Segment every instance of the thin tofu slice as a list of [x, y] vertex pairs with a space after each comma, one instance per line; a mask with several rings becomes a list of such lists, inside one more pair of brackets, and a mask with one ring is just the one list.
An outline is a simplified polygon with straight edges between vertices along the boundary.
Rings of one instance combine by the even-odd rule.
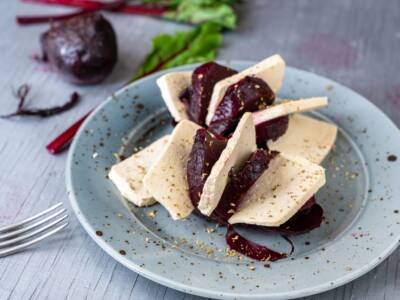
[[328, 154], [335, 142], [337, 134], [337, 127], [333, 124], [322, 121], [306, 116], [299, 114], [294, 114], [289, 120], [288, 128], [285, 134], [283, 135], [275, 141], [268, 141], [267, 145], [269, 149], [278, 151], [284, 154], [292, 156], [300, 156], [316, 164], [320, 164]]
[[266, 109], [258, 111], [253, 113], [253, 118], [255, 125], [257, 125], [267, 121], [295, 113], [308, 111], [324, 107], [328, 105], [328, 97], [313, 97], [315, 98], [310, 98], [295, 100], [291, 100], [280, 103], [266, 108]]
[[165, 102], [169, 111], [176, 122], [180, 122], [180, 121], [185, 119], [189, 119], [184, 104], [180, 101], [179, 97], [183, 90], [187, 89], [191, 84], [191, 80], [192, 72], [173, 72], [166, 74], [157, 79], [157, 85], [160, 87], [161, 95]]
[[320, 166], [312, 163], [302, 158], [289, 158], [279, 153], [270, 163], [268, 168], [248, 191], [245, 195], [237, 211], [228, 221], [231, 224], [239, 223], [252, 224], [273, 227], [279, 226], [291, 218], [325, 183], [325, 170]]
[[267, 58], [253, 66], [237, 74], [220, 81], [214, 86], [213, 93], [210, 102], [206, 119], [206, 123], [208, 126], [211, 122], [215, 112], [218, 106], [222, 100], [225, 94], [227, 89], [232, 85], [236, 83], [247, 76], [253, 76], [261, 79], [265, 81], [276, 94], [281, 87], [283, 81], [285, 69], [285, 63], [280, 55], [277, 54]]
[[257, 148], [256, 144], [255, 127], [253, 122], [251, 113], [245, 113], [239, 123], [235, 131], [229, 140], [226, 147], [221, 154], [219, 158], [212, 168], [209, 176], [206, 181], [199, 201], [198, 208], [203, 214], [209, 216], [215, 208], [216, 208], [228, 181], [229, 173], [232, 168], [239, 168], [246, 160]]
[[169, 213], [174, 220], [181, 219], [187, 217], [194, 209], [189, 196], [186, 171], [188, 158], [191, 150], [196, 132], [201, 127], [191, 121], [185, 120], [181, 120], [175, 128], [170, 137], [167, 144], [144, 178], [144, 185], [153, 197], [168, 210]]
[[139, 152], [134, 154], [128, 158], [112, 167], [109, 173], [109, 178], [115, 185], [120, 192], [122, 196], [139, 207], [153, 205], [156, 201], [144, 186], [143, 183], [143, 179], [151, 165], [158, 156], [167, 143], [169, 136], [164, 136]]

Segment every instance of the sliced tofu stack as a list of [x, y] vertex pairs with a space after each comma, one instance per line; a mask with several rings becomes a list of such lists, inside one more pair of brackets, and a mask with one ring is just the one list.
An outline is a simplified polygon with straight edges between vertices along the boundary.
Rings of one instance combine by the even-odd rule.
[[268, 141], [267, 145], [269, 149], [278, 151], [288, 156], [295, 156], [302, 157], [316, 164], [320, 164], [327, 155], [333, 146], [335, 142], [337, 134], [337, 127], [333, 124], [322, 121], [306, 116], [299, 114], [295, 114], [289, 118], [288, 128], [285, 134], [280, 137], [275, 141]]
[[212, 168], [211, 172], [204, 185], [198, 206], [198, 209], [205, 215], [209, 216], [218, 204], [229, 178], [229, 173], [232, 168], [239, 168], [246, 160], [257, 148], [256, 143], [255, 128], [251, 113], [245, 113], [241, 119], [237, 127], [232, 136], [229, 140], [226, 147], [221, 154], [219, 158]]
[[191, 85], [191, 80], [192, 72], [173, 72], [166, 74], [157, 79], [157, 84], [160, 89], [162, 97], [166, 103], [167, 107], [175, 121], [178, 122], [185, 119], [189, 119], [186, 110], [185, 105], [180, 101], [179, 97], [182, 92]]
[[313, 97], [315, 98], [310, 98], [295, 100], [289, 100], [270, 106], [265, 109], [259, 111], [253, 112], [253, 118], [255, 125], [281, 117], [295, 113], [309, 111], [324, 107], [328, 105], [328, 97]]
[[159, 156], [155, 161], [145, 176], [143, 180], [145, 187], [154, 198], [167, 209], [169, 213], [174, 220], [181, 219], [187, 217], [194, 209], [189, 196], [187, 178], [186, 172], [188, 157], [191, 151], [196, 131], [201, 127], [191, 121], [185, 120], [181, 120], [175, 128], [170, 137], [167, 144]]
[[253, 66], [239, 73], [218, 82], [214, 87], [212, 96], [210, 102], [206, 119], [206, 123], [208, 126], [211, 122], [215, 112], [218, 106], [222, 100], [228, 88], [232, 85], [236, 83], [241, 80], [247, 76], [253, 76], [261, 79], [265, 81], [276, 94], [279, 90], [282, 84], [284, 76], [285, 68], [285, 63], [280, 55], [277, 54], [267, 58]]
[[230, 224], [241, 223], [272, 227], [277, 227], [289, 220], [325, 183], [325, 172], [323, 168], [302, 158], [294, 158], [279, 154], [270, 162], [269, 166], [250, 189], [248, 190], [236, 212], [228, 221]]
[[140, 207], [154, 204], [156, 201], [144, 186], [143, 183], [143, 178], [152, 164], [157, 158], [167, 143], [168, 139], [168, 136], [164, 136], [139, 152], [134, 154], [128, 158], [112, 167], [109, 173], [109, 177], [118, 189], [122, 195], [125, 198], [134, 204]]

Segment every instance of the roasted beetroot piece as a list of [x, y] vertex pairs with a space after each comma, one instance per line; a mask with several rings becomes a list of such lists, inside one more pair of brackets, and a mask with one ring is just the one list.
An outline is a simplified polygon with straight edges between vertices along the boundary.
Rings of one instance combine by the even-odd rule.
[[237, 71], [213, 62], [209, 62], [199, 66], [193, 71], [192, 78], [192, 86], [182, 93], [181, 98], [182, 101], [187, 104], [187, 113], [192, 121], [202, 126], [205, 124], [205, 120], [214, 85], [219, 81], [237, 73]]
[[206, 129], [200, 128], [196, 133], [194, 141], [187, 165], [187, 177], [190, 197], [194, 206], [197, 207], [205, 182], [211, 171], [212, 167], [219, 157], [226, 145], [227, 141], [223, 139], [214, 138], [208, 133]]
[[117, 44], [115, 32], [111, 24], [99, 13], [89, 13], [63, 21], [52, 23], [50, 29], [41, 35], [41, 40], [44, 59], [48, 61], [53, 68], [69, 81], [76, 84], [93, 84], [103, 81], [112, 71], [117, 61]]
[[268, 167], [271, 160], [276, 156], [277, 152], [270, 152], [261, 149], [254, 152], [239, 170], [231, 170], [229, 182], [225, 188], [219, 204], [213, 212], [211, 218], [222, 225], [227, 223], [227, 221], [235, 212], [236, 208], [239, 204], [241, 198], [250, 188]]
[[275, 141], [276, 140], [285, 133], [288, 127], [289, 120], [288, 116], [285, 116], [264, 122], [260, 124], [256, 125], [256, 132], [257, 144], [259, 148], [266, 148], [267, 140], [271, 140]]
[[316, 203], [316, 199], [315, 195], [308, 200], [307, 201], [300, 209], [299, 212], [310, 208], [314, 206]]
[[242, 115], [246, 112], [252, 112], [264, 109], [269, 105], [273, 104], [275, 97], [274, 93], [265, 81], [258, 78], [248, 76], [228, 88], [221, 102], [217, 108], [210, 124], [209, 130], [216, 134], [226, 136], [233, 132]]
[[291, 218], [285, 223], [280, 226], [277, 231], [286, 235], [296, 235], [305, 233], [317, 228], [321, 225], [323, 217], [323, 210], [321, 206], [315, 202], [315, 198], [313, 197], [304, 205], [300, 211], [299, 211]]
[[[233, 226], [229, 225], [226, 234], [225, 238], [227, 243], [231, 249], [246, 256], [257, 260], [266, 261], [274, 261], [285, 258], [289, 255], [285, 253], [280, 253], [272, 250], [266, 247], [253, 242], [248, 240], [236, 232], [233, 228]], [[294, 249], [292, 244], [292, 248], [289, 256], [293, 251]]]

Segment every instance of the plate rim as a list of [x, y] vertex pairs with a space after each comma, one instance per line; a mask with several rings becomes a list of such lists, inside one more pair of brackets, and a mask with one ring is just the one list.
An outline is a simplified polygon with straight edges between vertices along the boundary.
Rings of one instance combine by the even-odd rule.
[[[393, 239], [393, 242], [382, 253], [369, 263], [330, 282], [323, 283], [316, 286], [276, 293], [240, 294], [229, 292], [218, 292], [205, 288], [201, 288], [178, 282], [161, 275], [156, 274], [151, 271], [136, 264], [129, 259], [118, 254], [107, 242], [95, 235], [95, 231], [85, 216], [80, 210], [79, 203], [75, 195], [72, 180], [71, 168], [73, 160], [73, 154], [77, 146], [78, 137], [82, 135], [85, 127], [109, 102], [134, 86], [139, 85], [143, 82], [157, 77], [164, 73], [176, 71], [183, 69], [196, 67], [199, 63], [194, 64], [190, 64], [159, 71], [144, 77], [124, 87], [113, 93], [94, 110], [83, 123], [76, 134], [69, 149], [66, 163], [65, 180], [71, 207], [83, 228], [96, 243], [101, 248], [114, 259], [129, 269], [148, 279], [156, 282], [170, 288], [195, 295], [220, 299], [237, 299], [238, 297], [242, 299], [290, 299], [308, 296], [324, 292], [339, 287], [360, 277], [373, 269], [382, 262], [392, 253], [396, 250], [399, 245], [397, 240]], [[397, 125], [378, 107], [372, 102], [362, 95], [350, 88], [336, 81], [321, 75], [308, 71], [290, 66], [286, 66], [287, 69], [303, 72], [322, 78], [331, 82], [341, 88], [347, 89], [372, 105], [394, 128], [398, 129]], [[249, 60], [235, 60], [218, 60], [219, 63], [240, 64], [244, 64], [249, 65], [257, 62]]]

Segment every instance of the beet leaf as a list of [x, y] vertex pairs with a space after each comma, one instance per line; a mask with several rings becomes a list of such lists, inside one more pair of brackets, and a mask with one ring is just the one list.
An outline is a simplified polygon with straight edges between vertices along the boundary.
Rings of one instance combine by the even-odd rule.
[[216, 56], [217, 49], [219, 48], [222, 41], [221, 27], [217, 25], [209, 23], [206, 23], [194, 29], [184, 32], [177, 32], [171, 35], [167, 34], [163, 34], [155, 37], [152, 42], [152, 50], [148, 55], [137, 73], [130, 81], [131, 82], [142, 77], [161, 70], [182, 65], [213, 60]]

